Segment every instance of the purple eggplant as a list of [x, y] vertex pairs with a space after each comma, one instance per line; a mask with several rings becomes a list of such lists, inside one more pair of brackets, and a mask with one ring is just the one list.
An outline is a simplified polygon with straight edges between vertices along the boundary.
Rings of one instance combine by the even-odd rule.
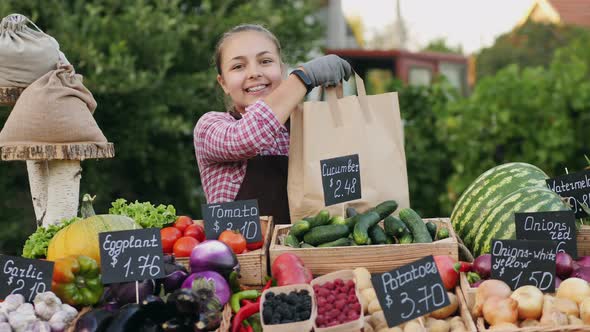
[[[136, 302], [136, 282], [128, 282], [126, 283], [111, 284], [112, 297], [121, 305], [123, 305]], [[139, 292], [139, 301], [141, 301], [149, 295], [155, 294], [156, 288], [156, 284], [154, 280], [148, 279], [139, 282], [137, 289]]]
[[221, 241], [213, 240], [207, 240], [197, 245], [192, 251], [190, 258], [190, 272], [192, 273], [204, 271], [215, 271], [227, 278], [232, 271], [239, 271], [240, 266], [236, 256], [230, 247]]
[[166, 294], [170, 293], [180, 288], [185, 280], [188, 276], [187, 272], [180, 270], [176, 270], [164, 278], [160, 279], [162, 285]]
[[80, 317], [77, 321], [75, 327], [75, 331], [82, 332], [97, 332], [104, 331], [111, 322], [113, 318], [113, 313], [108, 311], [104, 309], [93, 309]]

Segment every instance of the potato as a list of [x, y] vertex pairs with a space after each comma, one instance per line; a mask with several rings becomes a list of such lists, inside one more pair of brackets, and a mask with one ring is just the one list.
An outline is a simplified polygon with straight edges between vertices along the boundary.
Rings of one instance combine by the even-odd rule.
[[367, 302], [367, 303], [371, 303], [371, 301], [377, 297], [376, 294], [375, 290], [372, 288], [369, 288], [362, 290], [361, 293], [365, 298]]
[[451, 331], [455, 332], [456, 331], [465, 331], [466, 329], [466, 327], [461, 317], [457, 316], [456, 316], [449, 320]]
[[423, 332], [427, 331], [415, 320], [412, 320], [414, 321], [407, 322], [404, 327], [403, 332]]
[[450, 303], [448, 306], [438, 309], [430, 313], [430, 316], [437, 319], [443, 319], [448, 317], [455, 313], [457, 311], [459, 304], [457, 296], [453, 293], [449, 292], [447, 292], [448, 298], [449, 296]]
[[379, 300], [376, 298], [369, 303], [368, 308], [368, 312], [371, 314], [378, 311], [382, 311], [382, 309], [380, 306]]
[[517, 325], [510, 323], [504, 322], [490, 327], [490, 330], [499, 330], [503, 331], [511, 329], [517, 329], [518, 327]]
[[572, 315], [578, 317], [579, 315], [579, 309], [577, 304], [573, 301], [569, 299], [563, 298], [555, 298], [554, 302], [553, 303], [555, 309], [567, 315]]
[[441, 320], [430, 317], [428, 317], [426, 322], [426, 326], [429, 332], [449, 332], [451, 328], [450, 323], [446, 322], [445, 320]]
[[581, 319], [576, 316], [570, 315], [568, 315], [568, 321], [570, 325], [584, 325], [584, 323]]
[[530, 319], [526, 319], [520, 323], [520, 327], [533, 327], [541, 325], [539, 324], [541, 323], [537, 320]]
[[368, 320], [365, 320], [364, 322], [363, 331], [366, 332], [374, 332], [374, 330], [370, 323], [369, 324]]
[[363, 290], [368, 288], [372, 288], [371, 275], [369, 271], [364, 267], [360, 267], [353, 270], [353, 273], [356, 284], [359, 290]]
[[369, 313], [368, 309], [369, 303], [366, 298], [363, 294], [364, 293], [360, 292], [358, 297], [360, 302], [363, 309], [364, 314], [366, 315]]
[[585, 324], [590, 324], [590, 297], [586, 297], [588, 298], [583, 299], [580, 304], [580, 317]]
[[370, 322], [374, 329], [374, 330], [378, 331], [380, 330], [388, 327], [387, 324], [383, 311], [379, 311], [374, 313], [370, 316]]

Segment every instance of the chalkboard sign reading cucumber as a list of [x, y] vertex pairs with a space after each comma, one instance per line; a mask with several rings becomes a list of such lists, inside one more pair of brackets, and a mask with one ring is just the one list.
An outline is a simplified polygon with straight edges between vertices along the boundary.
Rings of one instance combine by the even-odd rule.
[[340, 157], [320, 161], [322, 182], [324, 195], [325, 206], [328, 206], [361, 198], [361, 186], [360, 171], [359, 154]]
[[38, 260], [4, 255], [0, 255], [0, 265], [2, 269], [0, 276], [0, 300], [11, 294], [22, 294], [27, 302], [31, 302], [38, 293], [42, 293], [51, 290], [51, 285], [53, 274], [54, 263], [50, 261]]
[[244, 237], [248, 243], [258, 242], [262, 240], [262, 231], [257, 200], [243, 200], [233, 202], [210, 204], [203, 204], [202, 208], [205, 232], [207, 239], [218, 239], [221, 233], [226, 230], [232, 230], [239, 231]]
[[163, 266], [162, 247], [161, 243], [160, 232], [158, 228], [142, 229], [99, 233], [102, 281], [104, 284], [161, 278], [165, 276]]

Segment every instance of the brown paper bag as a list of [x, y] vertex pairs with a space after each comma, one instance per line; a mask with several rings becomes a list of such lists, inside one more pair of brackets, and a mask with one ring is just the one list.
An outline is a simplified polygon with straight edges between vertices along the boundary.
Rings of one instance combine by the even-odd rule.
[[21, 145], [35, 145], [41, 143], [59, 144], [70, 143], [87, 143], [106, 144], [107, 140], [98, 126], [92, 114], [97, 106], [96, 102], [91, 93], [82, 83], [82, 76], [75, 73], [72, 65], [64, 65], [57, 69], [49, 72], [34, 82], [22, 92], [0, 133], [0, 146]]
[[[290, 119], [291, 123], [288, 180], [288, 191], [291, 222], [296, 222], [304, 217], [314, 215], [324, 208], [328, 209], [331, 215], [345, 216], [345, 209], [350, 206], [363, 211], [380, 203], [385, 200], [396, 200], [401, 208], [409, 206], [409, 192], [403, 136], [397, 93], [387, 93], [367, 97], [362, 79], [355, 74], [358, 96], [348, 96], [338, 100], [335, 89], [326, 89], [327, 102], [317, 101], [304, 102], [303, 111], [294, 112]], [[345, 156], [358, 153], [359, 157], [362, 197], [358, 199], [325, 207], [320, 164], [321, 160]]]
[[31, 21], [26, 17], [20, 14], [12, 14], [7, 16], [0, 21], [0, 86], [5, 87], [25, 87], [27, 86], [48, 72], [55, 69], [59, 62], [68, 63], [66, 58], [59, 50], [59, 44], [54, 38], [46, 34]]

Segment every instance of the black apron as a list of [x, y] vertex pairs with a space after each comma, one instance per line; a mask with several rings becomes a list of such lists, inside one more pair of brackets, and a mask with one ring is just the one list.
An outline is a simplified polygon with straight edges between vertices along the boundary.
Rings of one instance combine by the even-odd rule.
[[[288, 165], [288, 156], [276, 155], [263, 156], [259, 155], [247, 160], [246, 173], [235, 200], [257, 199], [258, 203], [260, 216], [273, 216], [274, 224], [290, 224], [290, 220], [287, 189]], [[241, 115], [231, 112], [236, 119], [241, 119]], [[289, 120], [285, 125], [288, 131], [289, 127]]]

